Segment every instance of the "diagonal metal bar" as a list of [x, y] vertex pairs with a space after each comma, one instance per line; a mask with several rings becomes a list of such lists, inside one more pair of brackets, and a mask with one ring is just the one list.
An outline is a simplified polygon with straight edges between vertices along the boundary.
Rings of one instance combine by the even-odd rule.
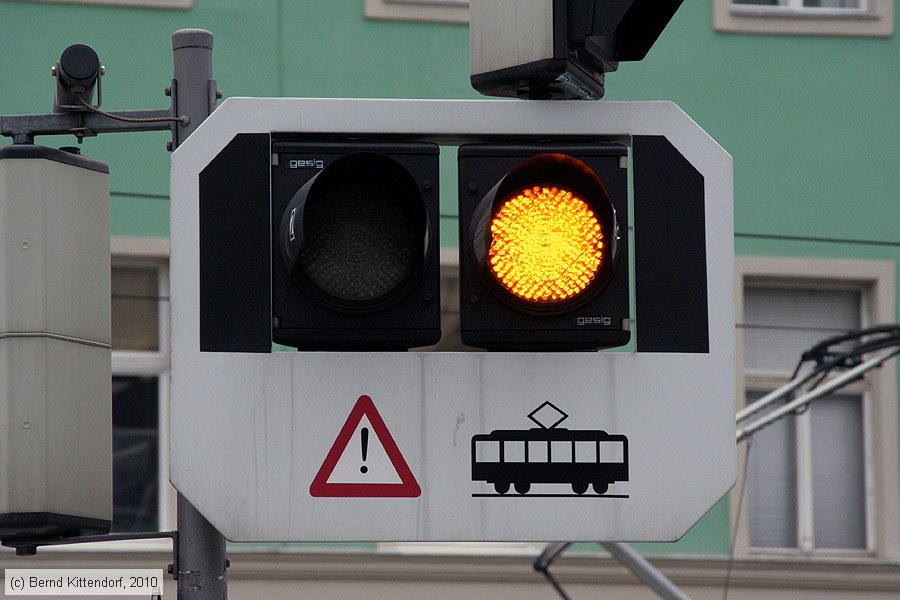
[[648, 561], [636, 551], [626, 544], [614, 542], [600, 542], [602, 546], [645, 584], [649, 587], [661, 598], [665, 600], [692, 600], [685, 593]]
[[[692, 600], [688, 596], [642, 556], [626, 544], [610, 542], [603, 542], [599, 544], [659, 596], [665, 600]], [[568, 542], [557, 542], [548, 544], [543, 551], [534, 561], [533, 568], [544, 575], [563, 600], [571, 600], [559, 582], [550, 571], [550, 565], [572, 544]]]
[[563, 600], [572, 600], [566, 593], [558, 581], [549, 570], [549, 568], [556, 558], [570, 546], [571, 542], [557, 542], [548, 544], [544, 550], [535, 560], [533, 564], [534, 569], [544, 575], [553, 588], [554, 588]]
[[856, 379], [869, 370], [878, 366], [900, 353], [900, 349], [895, 348], [883, 353], [864, 362], [806, 394], [799, 397], [746, 426], [736, 431], [736, 441], [740, 442], [757, 431], [786, 415], [796, 411], [814, 400], [823, 396], [839, 388]]

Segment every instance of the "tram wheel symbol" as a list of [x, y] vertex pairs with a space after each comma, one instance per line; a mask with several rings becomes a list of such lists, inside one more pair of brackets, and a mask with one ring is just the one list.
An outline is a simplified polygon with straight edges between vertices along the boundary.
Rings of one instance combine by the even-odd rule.
[[597, 496], [616, 497], [628, 497], [621, 495], [607, 496], [610, 484], [628, 481], [628, 440], [625, 435], [608, 433], [602, 430], [572, 430], [558, 427], [569, 415], [548, 401], [544, 403], [527, 416], [540, 427], [523, 430], [495, 430], [488, 434], [477, 434], [471, 438], [472, 481], [483, 481], [493, 485], [496, 494], [473, 493], [473, 496], [508, 495], [512, 489], [519, 496], [526, 496], [535, 484], [566, 484], [572, 493], [531, 494], [535, 497], [567, 495], [581, 496], [592, 490]]

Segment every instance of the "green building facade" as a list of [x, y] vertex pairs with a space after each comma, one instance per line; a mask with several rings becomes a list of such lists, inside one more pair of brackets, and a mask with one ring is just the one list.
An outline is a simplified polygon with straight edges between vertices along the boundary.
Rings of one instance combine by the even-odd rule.
[[[896, 264], [900, 261], [900, 50], [891, 0], [803, 1], [688, 0], [642, 63], [624, 63], [606, 78], [606, 100], [672, 100], [733, 156], [738, 347], [737, 408], [787, 380], [801, 351], [820, 339], [851, 328], [898, 321]], [[479, 98], [469, 84], [469, 40], [465, 2], [393, 2], [389, 0], [122, 0], [118, 2], [0, 0], [1, 115], [50, 112], [54, 88], [49, 69], [69, 43], [92, 45], [104, 63], [103, 109], [165, 109], [172, 72], [171, 33], [197, 26], [214, 32], [213, 73], [224, 96], [410, 98]], [[738, 485], [679, 544], [639, 546], [695, 597], [719, 597], [733, 551], [735, 598], [778, 598], [791, 589], [856, 598], [888, 598], [900, 592], [900, 500], [896, 360], [878, 373], [754, 438], [749, 454], [740, 446]], [[169, 218], [167, 132], [87, 137], [81, 152], [110, 164], [114, 313], [114, 367], [124, 407], [149, 394], [155, 401], [142, 425], [120, 424], [138, 429], [167, 416], [167, 269]], [[371, 544], [347, 547], [235, 546], [232, 590], [236, 598], [268, 593], [275, 597], [354, 597], [370, 581], [370, 597], [448, 597], [460, 594], [552, 598], [552, 590], [528, 572], [529, 558], [540, 547], [517, 544], [490, 547]], [[592, 545], [579, 545], [559, 565], [581, 596], [652, 597]], [[457, 244], [454, 148], [442, 149], [441, 246], [450, 257]], [[174, 526], [171, 490], [151, 484], [150, 520], [117, 523], [122, 528]], [[165, 553], [156, 545], [125, 560], [114, 548], [103, 555], [128, 565], [161, 566]], [[101, 556], [90, 551], [39, 559], [43, 566], [89, 566]], [[149, 463], [165, 481], [165, 425], [151, 438], [161, 449]], [[74, 145], [71, 137], [38, 138], [49, 146]], [[10, 555], [0, 558], [5, 567], [28, 567]]]

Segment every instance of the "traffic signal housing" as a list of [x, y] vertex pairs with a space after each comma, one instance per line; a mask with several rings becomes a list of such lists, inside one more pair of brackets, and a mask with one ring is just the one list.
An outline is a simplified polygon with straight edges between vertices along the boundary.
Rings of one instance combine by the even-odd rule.
[[400, 350], [433, 344], [440, 339], [438, 212], [438, 147], [432, 143], [314, 142], [298, 140], [275, 140], [272, 145], [272, 204], [272, 305], [273, 341], [306, 350]]
[[425, 142], [364, 141], [359, 139], [311, 138], [295, 134], [239, 133], [199, 172], [199, 340], [201, 352], [236, 352], [271, 353], [273, 342], [303, 350], [338, 350], [345, 351], [402, 350], [436, 343], [440, 338], [438, 207], [438, 146]]
[[[459, 154], [460, 332], [463, 345], [494, 350], [545, 351], [588, 350], [619, 347], [634, 339], [634, 352], [707, 352], [710, 344], [704, 178], [663, 135], [632, 135], [631, 148], [607, 142], [585, 143], [539, 135], [510, 137], [505, 131], [442, 137], [425, 131], [415, 138], [342, 136], [258, 132], [236, 134], [199, 172], [199, 351], [271, 353], [273, 341], [305, 350], [400, 350], [431, 345], [440, 339], [440, 276], [438, 232], [438, 156], [435, 144], [408, 140], [484, 140], [460, 146]], [[568, 200], [567, 192], [584, 203], [580, 232], [588, 232], [588, 243], [570, 264], [582, 270], [578, 275], [564, 268], [565, 286], [542, 297], [540, 276], [514, 267], [520, 231], [509, 227], [492, 251], [491, 221], [508, 202], [503, 218], [514, 218], [515, 198], [532, 194], [536, 205], [581, 206]], [[396, 229], [376, 225], [370, 238], [353, 233], [369, 222], [378, 223], [389, 205], [411, 224], [412, 233], [393, 255]], [[394, 264], [387, 283], [356, 297], [346, 280], [352, 269], [369, 277], [381, 267], [376, 257]], [[361, 188], [373, 181], [393, 192], [339, 201], [348, 192], [331, 193], [355, 178]], [[316, 266], [301, 250], [305, 243], [327, 251], [328, 267]], [[342, 206], [346, 219], [331, 210], [312, 210], [321, 199], [323, 206]], [[306, 230], [316, 221], [323, 235], [317, 238]], [[353, 175], [367, 164], [371, 165], [370, 176]], [[281, 243], [291, 233], [291, 213], [294, 209], [292, 243]], [[628, 205], [628, 184], [633, 186], [634, 205]], [[600, 227], [592, 249], [590, 232]], [[525, 215], [526, 224], [545, 218]], [[360, 240], [376, 240], [370, 251]], [[407, 199], [394, 205], [385, 198]]]
[[605, 74], [617, 70], [619, 61], [643, 60], [684, 0], [496, 0], [470, 0], [471, 83], [476, 90], [485, 95], [541, 99], [600, 99], [605, 93]]
[[111, 390], [111, 335], [109, 225], [109, 170], [106, 164], [71, 151], [29, 144], [14, 144], [0, 148], [0, 416], [3, 451], [0, 455], [0, 542], [14, 547], [23, 542], [108, 533], [113, 521], [113, 470]]
[[493, 350], [540, 351], [589, 350], [626, 345], [630, 339], [627, 206], [627, 149], [620, 144], [599, 143], [595, 144], [469, 144], [459, 148], [460, 329], [463, 344]]

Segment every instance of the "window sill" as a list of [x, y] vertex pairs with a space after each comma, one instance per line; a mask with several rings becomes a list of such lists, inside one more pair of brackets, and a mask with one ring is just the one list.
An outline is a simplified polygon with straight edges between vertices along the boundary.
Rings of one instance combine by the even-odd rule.
[[134, 8], [187, 10], [193, 8], [193, 0], [29, 0], [32, 2], [37, 2], [61, 4], [69, 4], [92, 5]]
[[732, 0], [713, 0], [713, 26], [716, 31], [735, 33], [784, 35], [813, 35], [867, 37], [892, 37], [894, 28], [894, 3], [890, 0], [870, 0], [866, 9], [819, 8], [799, 8], [754, 5], [735, 5]]
[[832, 563], [866, 564], [874, 562], [883, 562], [872, 551], [861, 549], [818, 549], [806, 550], [798, 548], [750, 548], [748, 560], [777, 561], [817, 562]]
[[756, 17], [810, 19], [871, 20], [876, 20], [880, 18], [879, 14], [868, 10], [831, 8], [798, 8], [763, 6], [733, 6], [729, 9], [731, 14], [738, 17]]
[[469, 9], [468, 2], [432, 0], [365, 0], [364, 4], [365, 16], [370, 19], [385, 20], [419, 21], [449, 23], [469, 23]]

